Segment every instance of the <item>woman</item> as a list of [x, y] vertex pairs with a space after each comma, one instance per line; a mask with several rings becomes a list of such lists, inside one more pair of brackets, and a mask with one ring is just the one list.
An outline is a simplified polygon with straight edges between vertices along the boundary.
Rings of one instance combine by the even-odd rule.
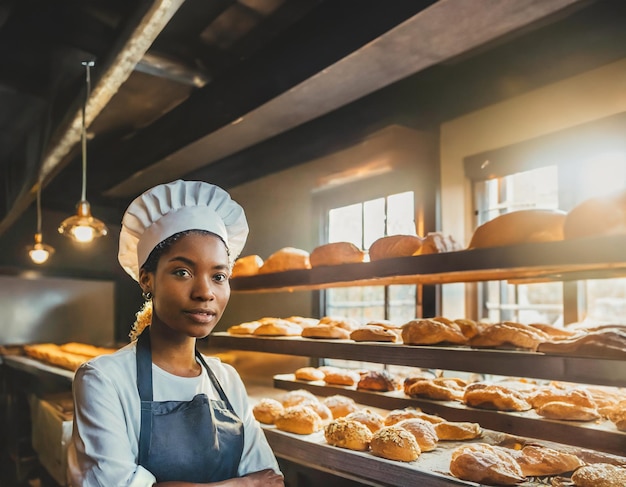
[[69, 478], [72, 486], [188, 486], [192, 485], [241, 486], [283, 486], [284, 482], [275, 458], [258, 423], [254, 420], [243, 383], [234, 369], [215, 358], [202, 356], [196, 349], [196, 339], [208, 336], [219, 320], [230, 297], [229, 277], [233, 262], [245, 245], [248, 229], [243, 209], [222, 189], [204, 182], [181, 180], [151, 188], [131, 203], [122, 220], [119, 256], [120, 265], [140, 284], [145, 299], [152, 303], [151, 326], [134, 330], [139, 336], [135, 341], [113, 354], [96, 358], [80, 367], [74, 378], [75, 419], [72, 440], [68, 452]]

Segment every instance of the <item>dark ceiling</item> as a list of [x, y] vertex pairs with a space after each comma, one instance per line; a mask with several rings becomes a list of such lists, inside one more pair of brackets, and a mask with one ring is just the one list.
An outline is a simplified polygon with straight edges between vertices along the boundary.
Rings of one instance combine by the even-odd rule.
[[71, 214], [80, 197], [81, 171], [79, 120], [86, 93], [83, 61], [93, 60], [91, 95], [87, 104], [88, 140], [87, 200], [115, 224], [131, 199], [153, 184], [181, 177], [200, 178], [231, 187], [327, 153], [389, 122], [434, 128], [442, 121], [545, 84], [626, 56], [626, 1], [617, 0], [249, 0], [0, 0], [0, 234], [6, 231], [34, 201], [38, 179], [43, 178], [43, 207]]

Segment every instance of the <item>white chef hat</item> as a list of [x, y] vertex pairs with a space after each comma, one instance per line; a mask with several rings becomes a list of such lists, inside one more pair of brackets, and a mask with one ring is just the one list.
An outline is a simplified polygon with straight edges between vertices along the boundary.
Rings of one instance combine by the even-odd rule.
[[170, 183], [158, 185], [146, 191], [131, 203], [123, 216], [120, 237], [118, 259], [121, 265], [128, 274], [138, 281], [139, 271], [152, 251], [160, 242], [177, 233], [188, 230], [205, 230], [218, 235], [225, 243], [229, 251], [231, 265], [244, 247], [249, 230], [243, 208], [231, 198], [227, 192], [219, 187], [205, 182], [176, 180]]

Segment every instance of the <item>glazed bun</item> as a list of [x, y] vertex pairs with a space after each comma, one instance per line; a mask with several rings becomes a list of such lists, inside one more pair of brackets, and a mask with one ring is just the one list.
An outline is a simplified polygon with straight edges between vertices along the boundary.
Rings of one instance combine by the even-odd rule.
[[253, 414], [255, 418], [258, 421], [265, 424], [274, 424], [278, 416], [284, 412], [284, 406], [278, 401], [271, 398], [262, 398], [253, 408]]

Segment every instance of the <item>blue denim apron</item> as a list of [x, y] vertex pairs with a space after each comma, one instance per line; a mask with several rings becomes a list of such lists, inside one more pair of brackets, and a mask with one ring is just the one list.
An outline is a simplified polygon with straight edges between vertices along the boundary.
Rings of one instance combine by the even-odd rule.
[[196, 349], [196, 357], [207, 371], [212, 384], [220, 396], [220, 400], [211, 400], [204, 394], [198, 394], [190, 401], [153, 401], [151, 345], [148, 326], [138, 339], [136, 356], [138, 389], [141, 400], [141, 419], [139, 445], [139, 464], [156, 476], [157, 482], [180, 481], [202, 483], [215, 482], [237, 477], [237, 472], [243, 449], [243, 424], [234, 411], [219, 382], [198, 351]]

